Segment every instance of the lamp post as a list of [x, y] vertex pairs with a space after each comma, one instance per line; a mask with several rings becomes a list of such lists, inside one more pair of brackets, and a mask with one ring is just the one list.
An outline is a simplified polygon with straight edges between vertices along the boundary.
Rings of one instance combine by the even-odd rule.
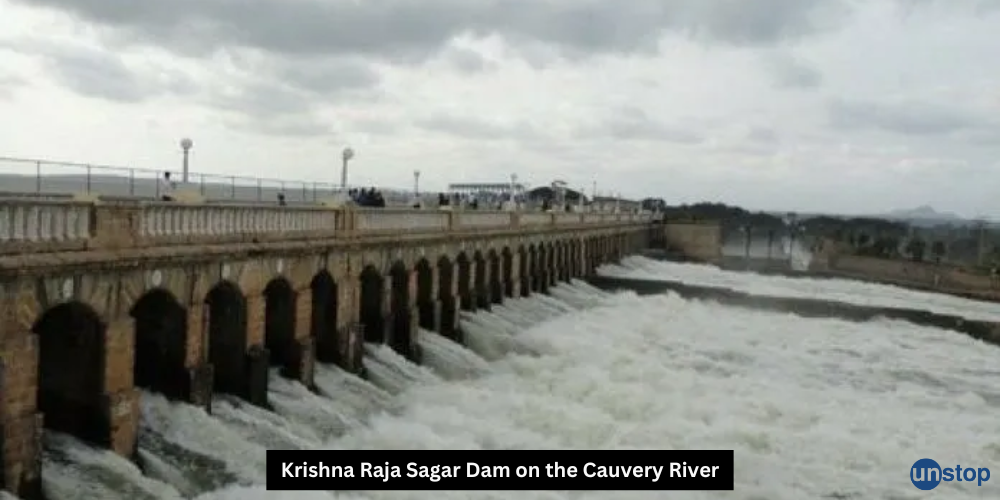
[[347, 186], [348, 164], [350, 160], [354, 158], [355, 154], [354, 150], [350, 147], [345, 147], [342, 152], [342, 160], [341, 183], [341, 188], [346, 190]]
[[788, 212], [785, 217], [784, 221], [788, 229], [789, 240], [788, 251], [788, 263], [790, 267], [793, 267], [796, 238], [798, 230], [797, 215], [792, 212]]
[[182, 165], [182, 183], [187, 184], [189, 180], [189, 157], [190, 151], [193, 146], [193, 141], [189, 138], [184, 137], [180, 141], [180, 145], [183, 154]]
[[414, 170], [413, 174], [414, 178], [414, 196], [418, 198], [419, 198], [420, 194], [419, 187], [419, 178], [421, 173], [420, 170]]
[[744, 234], [744, 253], [745, 265], [749, 267], [750, 259], [751, 235], [752, 231], [752, 227], [748, 224], [743, 224], [740, 229]]
[[516, 197], [517, 191], [517, 182], [518, 176], [515, 172], [510, 175], [511, 182], [510, 187], [510, 201], [512, 207], [517, 208], [517, 201]]

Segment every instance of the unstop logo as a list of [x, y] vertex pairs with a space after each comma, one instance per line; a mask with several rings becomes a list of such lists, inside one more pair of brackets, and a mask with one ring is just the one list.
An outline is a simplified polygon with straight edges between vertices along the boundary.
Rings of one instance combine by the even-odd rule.
[[917, 488], [924, 491], [931, 490], [937, 487], [941, 481], [977, 482], [979, 487], [990, 479], [990, 470], [986, 468], [963, 467], [957, 464], [954, 468], [941, 468], [937, 462], [926, 457], [915, 462], [911, 468], [910, 476], [912, 484]]

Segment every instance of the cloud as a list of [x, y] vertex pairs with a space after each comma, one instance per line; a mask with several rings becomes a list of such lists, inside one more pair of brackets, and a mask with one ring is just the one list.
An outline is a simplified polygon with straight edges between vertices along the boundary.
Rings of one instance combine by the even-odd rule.
[[396, 61], [423, 60], [433, 55], [454, 38], [464, 34], [497, 35], [512, 41], [522, 40], [543, 42], [572, 51], [591, 53], [621, 53], [652, 50], [666, 31], [681, 33], [712, 43], [744, 45], [769, 44], [807, 36], [839, 25], [848, 11], [841, 0], [715, 0], [621, 0], [614, 2], [590, 0], [428, 0], [417, 2], [406, 0], [355, 1], [349, 0], [258, 0], [250, 3], [240, 0], [173, 0], [169, 2], [137, 2], [130, 0], [14, 0], [20, 4], [52, 8], [119, 31], [132, 42], [153, 44], [197, 56], [236, 46], [286, 55], [362, 55]]
[[862, 128], [877, 129], [898, 134], [913, 135], [945, 135], [967, 130], [971, 130], [995, 126], [991, 121], [975, 113], [953, 106], [945, 106], [919, 102], [886, 103], [857, 100], [847, 100], [837, 99], [829, 103], [828, 111], [832, 125], [842, 129]]
[[26, 85], [26, 80], [19, 76], [0, 69], [0, 100], [12, 99], [17, 89]]
[[821, 73], [804, 61], [788, 54], [773, 54], [765, 59], [764, 64], [774, 80], [775, 84], [781, 88], [804, 89], [813, 89], [822, 85], [823, 77]]
[[429, 131], [478, 140], [510, 140], [508, 139], [531, 141], [538, 140], [542, 134], [533, 125], [522, 122], [506, 122], [481, 118], [466, 117], [445, 113], [441, 113], [415, 121], [415, 126]]
[[606, 139], [632, 141], [658, 141], [689, 145], [704, 142], [704, 137], [693, 129], [678, 125], [668, 124], [652, 117], [644, 110], [635, 106], [624, 106], [616, 109], [599, 124], [582, 127], [578, 131], [581, 137], [599, 139]]
[[39, 58], [58, 83], [83, 96], [124, 103], [135, 103], [164, 95], [182, 95], [196, 93], [198, 84], [183, 72], [147, 63], [130, 65], [120, 56], [110, 51], [78, 43], [62, 42], [47, 39], [33, 38], [6, 44], [8, 48], [22, 54], [29, 54]]

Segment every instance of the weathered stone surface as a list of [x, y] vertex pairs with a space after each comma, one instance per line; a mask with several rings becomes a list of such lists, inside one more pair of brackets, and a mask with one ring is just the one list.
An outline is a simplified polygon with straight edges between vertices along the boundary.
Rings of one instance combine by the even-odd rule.
[[[95, 423], [86, 438], [127, 456], [135, 450], [139, 412], [134, 365], [151, 362], [166, 364], [157, 373], [168, 374], [154, 390], [207, 407], [221, 379], [233, 393], [266, 407], [268, 365], [281, 362], [285, 375], [311, 385], [317, 354], [351, 372], [362, 373], [361, 272], [370, 265], [383, 277], [382, 311], [386, 341], [412, 359], [420, 360], [417, 333], [421, 308], [418, 297], [425, 297], [424, 317], [433, 319], [433, 328], [453, 338], [461, 339], [456, 323], [458, 304], [465, 302], [476, 308], [477, 293], [483, 295], [482, 307], [520, 294], [533, 278], [538, 287], [552, 284], [557, 277], [578, 277], [594, 266], [587, 264], [638, 251], [645, 246], [649, 232], [644, 222], [618, 222], [618, 215], [588, 226], [580, 216], [564, 217], [569, 226], [556, 225], [553, 214], [534, 214], [530, 224], [518, 227], [519, 216], [467, 217], [457, 230], [452, 215], [443, 217], [451, 231], [443, 232], [427, 225], [416, 229], [373, 229], [361, 235], [353, 218], [316, 209], [303, 211], [301, 221], [279, 211], [250, 218], [249, 226], [221, 226], [194, 234], [183, 233], [183, 227], [200, 223], [193, 208], [151, 207], [99, 207], [71, 209], [94, 218], [87, 231], [68, 232], [47, 251], [36, 242], [0, 241], [0, 419], [4, 489], [26, 492], [38, 481], [42, 402], [38, 398], [41, 358], [39, 339], [46, 331], [33, 332], [41, 315], [61, 304], [82, 304], [97, 323], [100, 358], [95, 367], [99, 393], [78, 400], [82, 421]], [[275, 279], [285, 279], [294, 291], [290, 346], [277, 357], [266, 348], [266, 334], [280, 329], [266, 328], [267, 284]], [[175, 357], [140, 360], [137, 356], [137, 328], [178, 331]], [[136, 304], [156, 291], [164, 291], [184, 312], [174, 317], [136, 321]], [[205, 303], [210, 292], [224, 282], [234, 284], [244, 301], [211, 308]], [[313, 279], [321, 272], [328, 273], [336, 287], [319, 306], [314, 303]], [[400, 312], [392, 310], [394, 266], [402, 272], [405, 299]], [[470, 261], [467, 283], [462, 286], [457, 261], [461, 253]], [[421, 288], [418, 263], [431, 272], [429, 297]], [[273, 217], [297, 223], [297, 230], [281, 229]], [[312, 324], [316, 317], [331, 318], [322, 333]], [[310, 225], [336, 219], [335, 225], [309, 230]], [[364, 223], [374, 228], [380, 219], [370, 213]], [[312, 309], [321, 306], [336, 313], [317, 316]], [[218, 217], [236, 217], [246, 213], [233, 209]], [[215, 343], [213, 335], [240, 336]], [[211, 352], [212, 344], [235, 352]], [[81, 318], [66, 316], [59, 321], [80, 322]], [[477, 272], [476, 255], [484, 261]], [[528, 268], [529, 250], [535, 257]], [[509, 273], [503, 262], [509, 254]], [[226, 361], [213, 367], [212, 359]]]

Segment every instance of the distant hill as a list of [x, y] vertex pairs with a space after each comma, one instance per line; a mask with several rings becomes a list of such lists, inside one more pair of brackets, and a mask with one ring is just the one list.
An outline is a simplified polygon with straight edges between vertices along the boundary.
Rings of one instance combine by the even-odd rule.
[[891, 219], [914, 221], [923, 221], [943, 223], [952, 222], [964, 221], [965, 219], [953, 213], [947, 212], [937, 212], [932, 206], [924, 205], [913, 209], [897, 209], [883, 215], [883, 217]]

